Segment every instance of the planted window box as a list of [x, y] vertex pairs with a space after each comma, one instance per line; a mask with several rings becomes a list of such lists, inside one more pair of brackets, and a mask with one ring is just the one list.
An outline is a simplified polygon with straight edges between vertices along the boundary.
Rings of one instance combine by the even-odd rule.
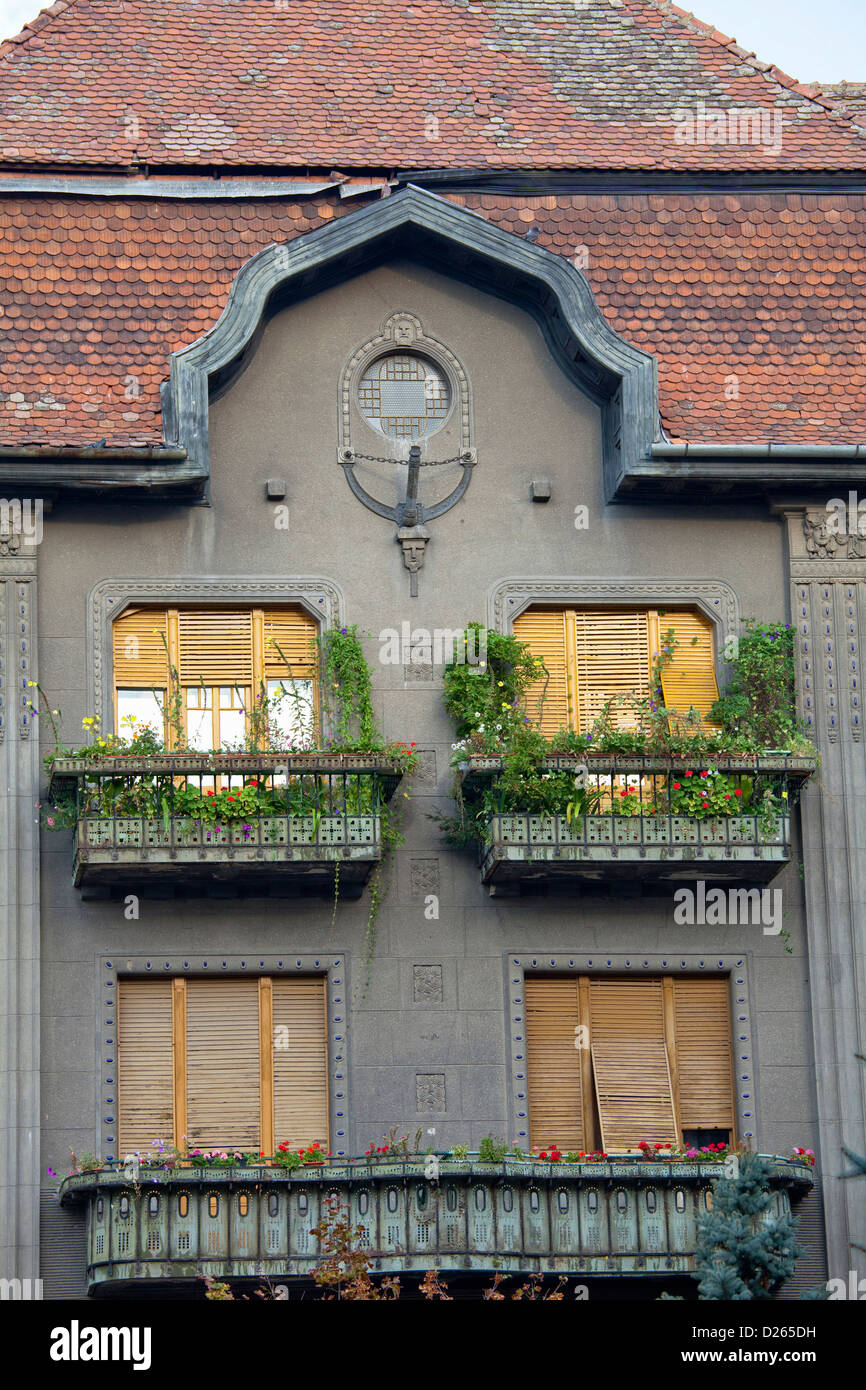
[[727, 758], [689, 763], [681, 759], [652, 757], [623, 759], [587, 755], [583, 760], [550, 756], [539, 763], [538, 778], [548, 781], [553, 809], [546, 815], [513, 805], [521, 795], [503, 782], [504, 761], [488, 757], [464, 760], [459, 775], [462, 797], [474, 809], [483, 881], [491, 887], [527, 878], [596, 879], [626, 876], [657, 879], [681, 877], [685, 865], [709, 879], [770, 880], [791, 857], [791, 815], [801, 786], [817, 765], [811, 758], [788, 756]]
[[47, 818], [53, 829], [62, 813], [73, 832], [73, 882], [86, 892], [101, 894], [143, 884], [204, 885], [214, 878], [234, 880], [241, 891], [270, 891], [274, 884], [296, 885], [299, 891], [331, 891], [338, 871], [342, 887], [361, 886], [383, 855], [383, 821], [407, 760], [385, 754], [175, 754], [145, 756], [124, 755], [101, 758], [55, 758], [50, 766], [49, 798], [57, 809]]

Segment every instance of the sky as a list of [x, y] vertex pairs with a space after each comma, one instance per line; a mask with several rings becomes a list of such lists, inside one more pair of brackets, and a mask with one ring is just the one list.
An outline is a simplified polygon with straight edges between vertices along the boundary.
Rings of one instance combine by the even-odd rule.
[[[866, 0], [822, 0], [817, 6], [814, 0], [679, 0], [681, 9], [691, 9], [701, 19], [737, 40], [739, 44], [803, 82], [866, 81]], [[0, 0], [0, 39], [13, 35], [43, 7], [39, 0]]]

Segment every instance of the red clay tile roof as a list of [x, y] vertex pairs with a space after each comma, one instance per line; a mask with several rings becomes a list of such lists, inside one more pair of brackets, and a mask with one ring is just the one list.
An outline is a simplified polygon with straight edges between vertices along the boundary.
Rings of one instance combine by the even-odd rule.
[[[628, 340], [658, 356], [661, 416], [670, 437], [698, 442], [859, 442], [866, 428], [866, 197], [854, 194], [738, 193], [723, 194], [642, 194], [454, 197], [519, 236], [538, 227], [537, 245], [565, 256], [578, 256], [606, 317]], [[262, 247], [311, 229], [358, 207], [332, 194], [304, 202], [245, 201], [184, 203], [141, 199], [25, 198], [0, 202], [0, 254], [3, 354], [0, 363], [0, 442], [84, 445], [106, 438], [109, 445], [157, 443], [161, 437], [159, 383], [167, 377], [169, 352], [191, 342], [216, 323], [238, 267]]]
[[[409, 169], [442, 168], [862, 169], [866, 163], [866, 134], [812, 91], [665, 0], [61, 0], [0, 48], [0, 161], [10, 164], [270, 166]], [[703, 139], [676, 124], [678, 111], [695, 113], [699, 102], [727, 113], [721, 125], [704, 124]]]
[[847, 116], [856, 124], [866, 127], [866, 83], [856, 83], [844, 81], [836, 84], [813, 84], [816, 91], [824, 101], [831, 103], [839, 111]]

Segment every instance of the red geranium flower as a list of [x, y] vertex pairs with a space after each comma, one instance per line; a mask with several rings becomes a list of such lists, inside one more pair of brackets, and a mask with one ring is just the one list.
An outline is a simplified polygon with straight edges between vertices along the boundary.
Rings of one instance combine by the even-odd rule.
[[681, 789], [681, 784], [678, 782], [673, 782], [672, 786], [674, 790], [678, 790]]
[[740, 797], [744, 794], [743, 793], [741, 789], [735, 789], [734, 795]]
[[693, 772], [690, 770], [685, 773], [685, 777], [689, 778], [693, 776]]

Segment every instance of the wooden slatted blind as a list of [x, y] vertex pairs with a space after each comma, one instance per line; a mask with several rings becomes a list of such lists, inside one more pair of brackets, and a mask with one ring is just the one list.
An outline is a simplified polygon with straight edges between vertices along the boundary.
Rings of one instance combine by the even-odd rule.
[[570, 616], [562, 610], [529, 609], [514, 620], [513, 631], [516, 638], [527, 644], [533, 655], [542, 659], [549, 676], [532, 684], [528, 692], [526, 708], [529, 716], [540, 728], [545, 736], [550, 737], [560, 729], [576, 728], [573, 700], [570, 684], [567, 648], [567, 624]]
[[[611, 609], [582, 611], [575, 614], [575, 640], [577, 701], [581, 732], [588, 732], [610, 699], [622, 696], [644, 698], [649, 692], [649, 668], [648, 612], [627, 612]], [[633, 727], [636, 722], [635, 712], [626, 704], [614, 703], [610, 710], [614, 727]]]
[[540, 729], [548, 737], [564, 727], [588, 733], [610, 699], [614, 727], [633, 727], [638, 719], [627, 698], [644, 699], [650, 694], [654, 654], [662, 634], [671, 628], [675, 635], [674, 659], [663, 672], [662, 685], [666, 704], [684, 716], [693, 704], [708, 725], [707, 713], [719, 695], [715, 676], [713, 624], [699, 612], [612, 609], [562, 610], [529, 609], [514, 620], [513, 634], [543, 660], [550, 677], [531, 687], [526, 708], [536, 723], [541, 710]]
[[257, 979], [215, 981], [191, 979], [186, 982], [187, 1040], [187, 1135], [189, 1147], [258, 1150], [260, 1141], [259, 988]]
[[664, 1003], [662, 980], [616, 981], [590, 981], [590, 1014], [591, 1048], [603, 1149], [612, 1152], [634, 1151], [640, 1141], [677, 1144], [679, 1138], [665, 1036]]
[[167, 648], [162, 639], [168, 635], [167, 611], [127, 607], [115, 623], [113, 629], [113, 658], [116, 687], [166, 689], [169, 681], [169, 668]]
[[681, 1126], [685, 1129], [735, 1129], [735, 1118], [730, 993], [727, 979], [715, 977], [698, 979], [678, 978], [673, 981], [675, 1042], [678, 1080], [678, 1109]]
[[705, 724], [711, 724], [705, 717], [719, 694], [715, 675], [713, 625], [709, 619], [697, 612], [665, 612], [658, 615], [659, 636], [662, 640], [668, 630], [673, 630], [675, 643], [672, 661], [664, 666], [661, 673], [662, 690], [666, 707], [684, 717], [693, 705], [700, 713]]
[[287, 1142], [293, 1147], [305, 1147], [317, 1140], [328, 1150], [328, 1073], [325, 982], [321, 976], [308, 978], [276, 979], [273, 984], [273, 1037], [274, 1134], [277, 1143]]
[[316, 641], [318, 626], [312, 616], [299, 608], [264, 610], [264, 676], [268, 679], [308, 679], [314, 674], [317, 666], [317, 654]]
[[525, 985], [527, 1071], [530, 1106], [530, 1144], [543, 1149], [555, 1143], [563, 1150], [581, 1151], [588, 1148], [584, 1123], [584, 1098], [582, 1080], [582, 1058], [577, 1030], [580, 1026], [578, 980], [574, 977], [526, 978]]
[[174, 1135], [172, 1056], [172, 981], [122, 980], [118, 984], [118, 1151], [120, 1158], [132, 1152], [151, 1153], [154, 1139], [171, 1145]]
[[253, 676], [252, 633], [252, 615], [250, 611], [218, 609], [194, 610], [189, 609], [178, 611], [180, 653], [179, 668], [181, 683], [187, 685], [251, 684]]
[[[720, 977], [613, 980], [586, 976], [534, 977], [525, 978], [526, 1040], [531, 1145], [542, 1149], [555, 1142], [563, 1149], [587, 1150], [594, 1145], [600, 1124], [602, 1147], [611, 1153], [635, 1151], [639, 1142], [677, 1144], [684, 1129], [728, 1129], [735, 1138], [732, 1034], [728, 979]], [[590, 1051], [575, 1046], [577, 1028], [589, 1035]]]

